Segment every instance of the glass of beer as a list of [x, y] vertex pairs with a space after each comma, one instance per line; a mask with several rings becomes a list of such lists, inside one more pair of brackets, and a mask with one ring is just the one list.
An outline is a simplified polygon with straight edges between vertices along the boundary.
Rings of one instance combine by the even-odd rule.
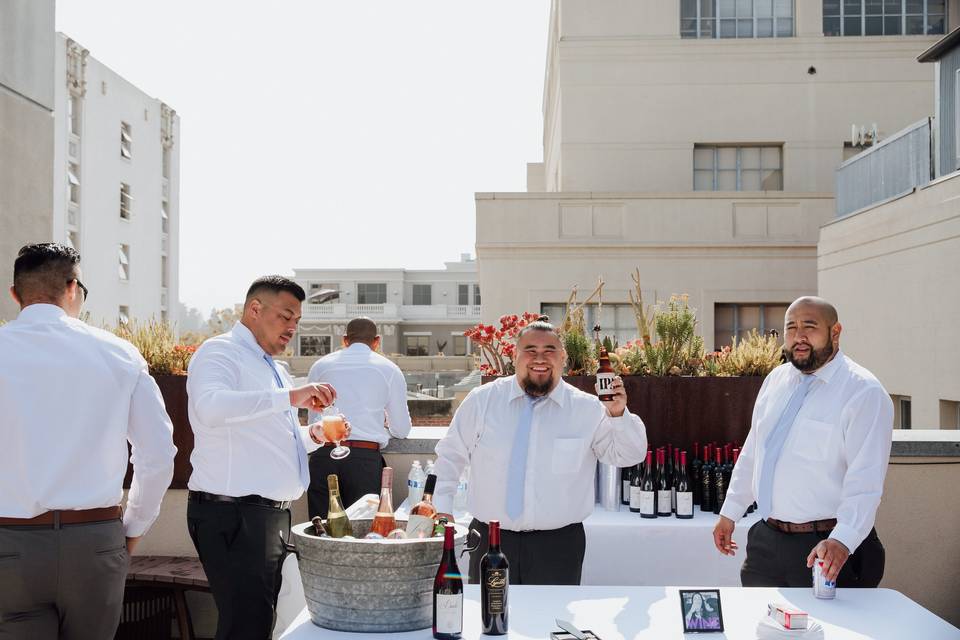
[[345, 446], [341, 445], [341, 441], [346, 437], [346, 425], [344, 416], [332, 405], [322, 410], [321, 417], [322, 430], [326, 439], [335, 443], [335, 448], [329, 453], [332, 459], [339, 460], [347, 457], [350, 453], [350, 448]]

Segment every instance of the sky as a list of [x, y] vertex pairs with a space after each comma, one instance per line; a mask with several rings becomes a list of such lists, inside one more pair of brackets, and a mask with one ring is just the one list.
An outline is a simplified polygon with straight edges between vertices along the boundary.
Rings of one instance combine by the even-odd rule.
[[56, 28], [89, 50], [91, 55], [148, 94], [169, 104], [180, 115], [180, 299], [203, 313], [239, 302], [252, 279], [267, 273], [293, 274], [293, 268], [438, 268], [475, 248], [475, 191], [525, 191], [526, 163], [542, 160], [542, 95], [550, 0], [274, 0], [56, 0]]

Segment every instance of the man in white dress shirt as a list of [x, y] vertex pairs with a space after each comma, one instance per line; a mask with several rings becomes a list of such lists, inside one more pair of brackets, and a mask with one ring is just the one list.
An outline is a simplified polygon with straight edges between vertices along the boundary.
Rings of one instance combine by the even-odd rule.
[[[308, 493], [310, 516], [326, 518], [329, 504], [327, 478], [329, 474], [337, 474], [341, 498], [347, 507], [367, 493], [379, 494], [382, 468], [386, 465], [379, 450], [388, 444], [390, 437], [406, 438], [411, 428], [405, 379], [398, 366], [378, 352], [381, 340], [375, 323], [370, 318], [360, 317], [349, 322], [342, 340], [343, 348], [320, 359], [311, 367], [308, 378], [312, 382], [324, 381], [334, 386], [337, 391], [336, 409], [351, 423], [352, 439], [343, 443], [351, 449], [350, 456], [336, 461], [330, 458], [332, 442], [310, 454], [311, 483]], [[320, 420], [320, 414], [311, 412], [310, 422]]]
[[322, 431], [300, 427], [296, 408], [321, 409], [336, 398], [332, 386], [312, 383], [295, 389], [287, 372], [271, 358], [282, 353], [295, 334], [305, 294], [300, 286], [283, 276], [267, 276], [257, 279], [248, 290], [241, 320], [228, 332], [205, 341], [190, 361], [187, 386], [189, 419], [195, 435], [187, 517], [189, 531], [209, 581], [218, 610], [217, 639], [268, 639], [272, 630], [285, 550], [283, 543], [290, 533], [290, 502], [300, 497], [309, 483], [305, 437], [313, 440], [312, 448], [322, 439]]
[[[134, 345], [77, 319], [88, 291], [81, 281], [80, 256], [74, 249], [54, 242], [23, 246], [15, 262], [12, 296], [22, 309], [16, 319], [0, 328], [0, 443], [0, 637], [17, 639], [58, 638], [112, 638], [120, 620], [129, 554], [159, 514], [161, 501], [172, 477], [175, 452], [171, 423], [158, 388]], [[122, 486], [128, 463], [127, 444], [132, 446], [133, 475], [125, 512], [121, 515]]]
[[809, 587], [813, 562], [822, 559], [827, 578], [838, 582], [839, 587], [877, 587], [883, 575], [886, 554], [873, 526], [891, 451], [893, 413], [892, 401], [880, 382], [870, 372], [840, 352], [841, 327], [835, 307], [819, 297], [802, 297], [790, 305], [785, 316], [784, 353], [788, 361], [774, 370], [764, 381], [755, 405], [751, 429], [732, 475], [731, 484], [714, 531], [714, 541], [721, 554], [734, 555], [738, 545], [731, 539], [736, 523], [756, 499], [762, 520], [750, 528], [741, 578], [743, 586]]
[[647, 444], [645, 428], [640, 418], [626, 410], [627, 396], [619, 376], [613, 383], [614, 400], [604, 403], [561, 380], [567, 354], [553, 326], [543, 317], [522, 329], [517, 338], [516, 375], [504, 377], [474, 389], [459, 406], [446, 436], [437, 445], [435, 504], [439, 511], [450, 515], [455, 491], [462, 469], [470, 464], [467, 504], [475, 518], [470, 526], [483, 535], [479, 548], [471, 554], [470, 577], [476, 583], [480, 558], [486, 551], [489, 520], [499, 520], [502, 526], [501, 547], [509, 561], [509, 581], [513, 584], [579, 584], [585, 548], [583, 520], [593, 512], [595, 501], [595, 477], [597, 460], [619, 467], [633, 466], [646, 456]]

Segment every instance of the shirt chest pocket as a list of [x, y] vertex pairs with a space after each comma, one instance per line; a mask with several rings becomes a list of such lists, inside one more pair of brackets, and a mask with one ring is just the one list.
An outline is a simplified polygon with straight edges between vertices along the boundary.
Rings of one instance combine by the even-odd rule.
[[584, 460], [584, 449], [586, 441], [584, 438], [558, 438], [553, 441], [552, 461], [551, 468], [553, 474], [568, 474], [578, 472]]
[[790, 448], [792, 452], [805, 459], [821, 461], [827, 459], [831, 451], [836, 445], [837, 427], [832, 423], [803, 418], [796, 421], [791, 430], [791, 437], [792, 443]]

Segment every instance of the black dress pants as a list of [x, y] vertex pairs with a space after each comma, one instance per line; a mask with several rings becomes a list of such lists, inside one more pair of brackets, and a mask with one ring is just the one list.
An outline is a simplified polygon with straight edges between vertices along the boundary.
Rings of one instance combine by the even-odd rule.
[[[814, 547], [822, 540], [829, 537], [829, 532], [785, 533], [760, 520], [751, 527], [748, 534], [745, 560], [741, 569], [741, 582], [743, 587], [812, 587], [812, 569], [806, 567], [806, 558]], [[844, 588], [874, 588], [878, 586], [883, 576], [885, 564], [885, 551], [874, 528], [845, 563], [837, 579], [837, 586]]]
[[189, 501], [187, 515], [189, 532], [207, 576], [218, 611], [216, 640], [269, 640], [273, 629], [276, 605], [281, 583], [281, 569], [286, 553], [283, 541], [289, 538], [291, 522], [290, 510], [251, 504]]
[[[582, 523], [576, 523], [557, 529], [519, 532], [501, 529], [501, 550], [507, 558], [509, 565], [509, 583], [533, 585], [580, 585], [585, 548], [585, 535]], [[479, 583], [479, 566], [481, 558], [487, 553], [489, 542], [487, 524], [475, 519], [470, 524], [470, 529], [476, 529], [481, 535], [480, 545], [470, 556], [469, 568], [470, 584]]]
[[340, 460], [330, 459], [331, 447], [322, 447], [309, 454], [309, 467], [311, 480], [308, 492], [308, 501], [309, 517], [319, 516], [324, 519], [327, 517], [329, 502], [327, 476], [335, 473], [338, 477], [341, 499], [345, 508], [349, 507], [364, 495], [371, 493], [379, 495], [382, 470], [386, 465], [382, 456], [378, 450], [353, 447], [349, 456]]

